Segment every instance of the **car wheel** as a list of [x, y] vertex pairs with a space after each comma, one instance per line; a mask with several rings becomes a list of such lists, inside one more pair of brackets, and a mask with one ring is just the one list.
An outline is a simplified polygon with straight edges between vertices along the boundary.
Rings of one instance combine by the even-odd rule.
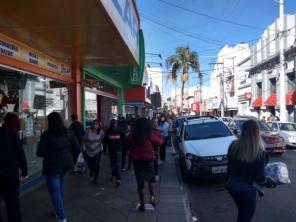
[[183, 160], [180, 156], [180, 168], [182, 180], [184, 183], [188, 183], [192, 180], [189, 179], [191, 179], [189, 175], [188, 174], [186, 166], [184, 159]]

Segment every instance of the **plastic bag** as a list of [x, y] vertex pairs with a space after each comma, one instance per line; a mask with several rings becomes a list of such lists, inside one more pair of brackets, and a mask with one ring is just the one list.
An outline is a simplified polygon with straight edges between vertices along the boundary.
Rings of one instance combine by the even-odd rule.
[[286, 164], [282, 162], [274, 162], [266, 165], [265, 170], [265, 176], [272, 179], [277, 184], [287, 184], [291, 183], [291, 181], [289, 177], [288, 169]]
[[83, 154], [81, 151], [77, 159], [77, 161], [75, 165], [74, 172], [83, 172], [85, 170], [86, 166], [86, 162], [83, 156]]

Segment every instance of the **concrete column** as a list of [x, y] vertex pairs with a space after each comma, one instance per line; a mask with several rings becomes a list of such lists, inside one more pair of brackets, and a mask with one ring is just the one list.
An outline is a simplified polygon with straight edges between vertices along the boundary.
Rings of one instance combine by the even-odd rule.
[[71, 105], [72, 110], [71, 110], [73, 114], [77, 114], [80, 121], [82, 121], [82, 98], [83, 100], [82, 93], [82, 86], [81, 88], [82, 79], [80, 67], [77, 65], [73, 65], [72, 68], [72, 75], [74, 79], [74, 84], [72, 88]]

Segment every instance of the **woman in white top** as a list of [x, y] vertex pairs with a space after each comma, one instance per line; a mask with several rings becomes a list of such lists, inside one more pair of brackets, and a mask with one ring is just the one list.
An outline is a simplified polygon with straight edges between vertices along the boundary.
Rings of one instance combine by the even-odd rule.
[[104, 132], [101, 128], [100, 123], [96, 120], [95, 120], [92, 125], [86, 132], [83, 138], [83, 144], [85, 144], [84, 155], [85, 158], [88, 164], [90, 171], [90, 177], [92, 178], [92, 182], [97, 185], [97, 181], [99, 173], [101, 156], [103, 150], [102, 141], [104, 137]]

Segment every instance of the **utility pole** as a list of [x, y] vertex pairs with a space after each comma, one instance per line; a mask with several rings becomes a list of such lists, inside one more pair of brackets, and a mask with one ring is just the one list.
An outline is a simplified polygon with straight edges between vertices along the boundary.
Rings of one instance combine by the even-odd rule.
[[203, 73], [199, 72], [200, 87], [200, 116], [202, 116], [202, 110], [203, 106], [202, 97], [202, 93], [203, 79]]
[[223, 65], [223, 69], [221, 74], [220, 72], [220, 89], [221, 105], [221, 117], [224, 117], [224, 62]]
[[280, 0], [279, 3], [279, 34], [280, 40], [279, 44], [280, 56], [279, 76], [280, 84], [280, 120], [285, 122], [287, 121], [286, 102], [286, 95], [285, 97], [286, 89], [286, 83], [285, 68], [285, 64], [284, 45], [284, 0]]

